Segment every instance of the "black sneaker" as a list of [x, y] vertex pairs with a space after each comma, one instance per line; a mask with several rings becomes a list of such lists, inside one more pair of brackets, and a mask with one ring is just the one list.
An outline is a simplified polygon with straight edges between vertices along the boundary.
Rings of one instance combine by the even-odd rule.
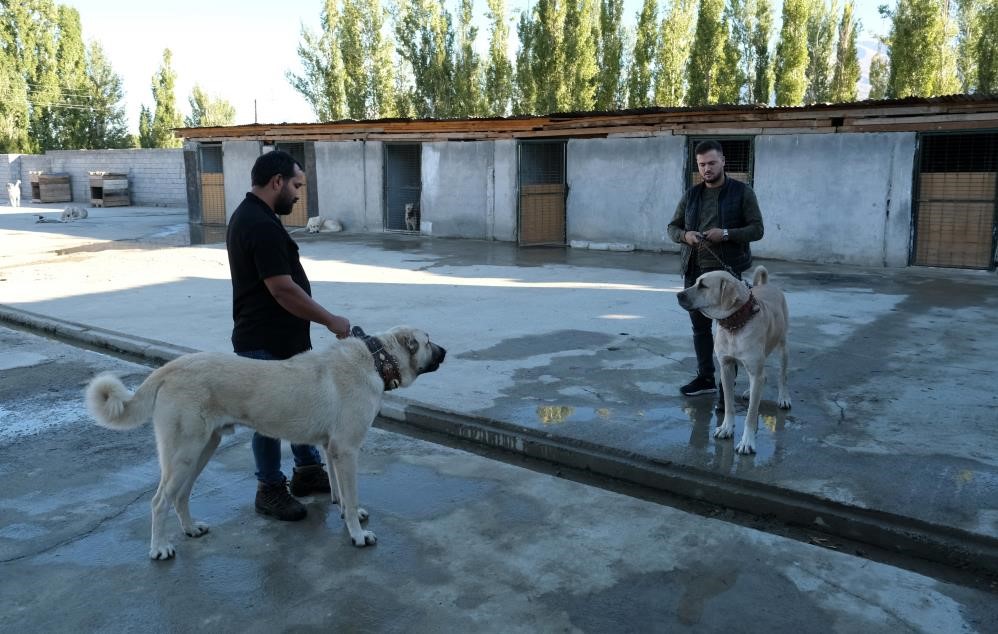
[[288, 493], [288, 482], [284, 481], [273, 485], [258, 484], [258, 490], [256, 495], [255, 506], [257, 512], [263, 515], [271, 516], [283, 521], [298, 521], [304, 519], [307, 514], [306, 507]]
[[717, 389], [714, 378], [703, 376], [698, 374], [692, 381], [680, 388], [680, 392], [686, 396], [693, 396], [716, 391]]
[[316, 493], [323, 493], [327, 494], [331, 491], [330, 486], [329, 477], [322, 465], [317, 464], [301, 467], [295, 467], [290, 485], [291, 494], [297, 497], [301, 497]]

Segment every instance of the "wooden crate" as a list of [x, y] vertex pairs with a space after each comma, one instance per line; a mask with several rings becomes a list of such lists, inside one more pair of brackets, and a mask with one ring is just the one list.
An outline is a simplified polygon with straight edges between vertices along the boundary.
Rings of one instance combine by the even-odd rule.
[[[37, 174], [38, 197], [37, 202], [47, 203], [60, 202], [68, 202], [72, 201], [71, 179], [69, 174]], [[35, 200], [34, 195], [34, 183], [33, 186], [33, 201]]]
[[130, 205], [130, 196], [127, 175], [119, 173], [95, 172], [90, 172], [89, 179], [91, 204], [95, 207], [103, 207], [126, 206]]

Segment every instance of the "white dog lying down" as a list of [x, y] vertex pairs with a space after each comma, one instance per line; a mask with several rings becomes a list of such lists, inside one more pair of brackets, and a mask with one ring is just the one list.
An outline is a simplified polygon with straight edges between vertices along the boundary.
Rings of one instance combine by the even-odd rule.
[[161, 471], [160, 484], [152, 500], [151, 559], [170, 559], [176, 549], [166, 536], [165, 518], [172, 504], [185, 534], [197, 538], [209, 531], [207, 526], [190, 518], [189, 499], [193, 484], [218, 445], [222, 434], [231, 432], [234, 423], [246, 425], [265, 435], [297, 443], [318, 445], [324, 449], [334, 504], [338, 502], [353, 544], [360, 547], [376, 543], [375, 534], [360, 527], [369, 514], [357, 504], [357, 460], [362, 441], [379, 411], [384, 391], [409, 385], [421, 374], [436, 371], [447, 353], [423, 332], [409, 327], [397, 327], [374, 337], [368, 337], [354, 327], [354, 336], [332, 344], [328, 349], [307, 351], [284, 361], [261, 361], [224, 353], [205, 352], [183, 355], [151, 373], [133, 395], [116, 376], [105, 372], [92, 380], [86, 391], [87, 407], [99, 424], [114, 429], [133, 429], [152, 417]]
[[696, 310], [716, 321], [718, 325], [714, 341], [715, 354], [719, 362], [724, 396], [725, 413], [722, 425], [715, 430], [715, 438], [728, 438], [733, 435], [735, 423], [734, 400], [734, 376], [737, 362], [741, 362], [749, 377], [749, 402], [743, 436], [735, 450], [741, 454], [755, 453], [755, 440], [758, 422], [759, 406], [765, 381], [764, 366], [766, 358], [776, 348], [780, 354], [780, 372], [778, 386], [778, 404], [780, 408], [791, 408], [791, 401], [787, 386], [788, 361], [787, 338], [789, 315], [787, 304], [783, 292], [768, 283], [768, 270], [759, 265], [754, 272], [751, 289], [728, 272], [715, 271], [702, 274], [692, 287], [683, 290], [677, 297], [680, 305], [688, 311]]
[[14, 183], [7, 183], [7, 192], [10, 206], [15, 208], [20, 207], [21, 194], [20, 189], [21, 181], [18, 180]]

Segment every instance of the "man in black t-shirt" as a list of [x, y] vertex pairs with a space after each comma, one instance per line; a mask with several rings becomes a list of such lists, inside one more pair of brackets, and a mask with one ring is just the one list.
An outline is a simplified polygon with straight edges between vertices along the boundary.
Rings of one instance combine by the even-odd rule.
[[[252, 189], [232, 214], [227, 230], [226, 241], [233, 291], [233, 349], [240, 356], [266, 360], [283, 360], [310, 349], [310, 321], [322, 324], [341, 339], [349, 336], [350, 322], [346, 318], [332, 314], [311, 298], [310, 284], [299, 259], [297, 246], [277, 216], [290, 214], [306, 178], [301, 167], [287, 152], [273, 151], [259, 156], [251, 170]], [[316, 447], [291, 444], [295, 465], [290, 487], [281, 469], [281, 441], [255, 433], [252, 442], [258, 487], [255, 504], [257, 512], [288, 521], [296, 521], [306, 517], [306, 509], [294, 496], [331, 492], [329, 480]]]

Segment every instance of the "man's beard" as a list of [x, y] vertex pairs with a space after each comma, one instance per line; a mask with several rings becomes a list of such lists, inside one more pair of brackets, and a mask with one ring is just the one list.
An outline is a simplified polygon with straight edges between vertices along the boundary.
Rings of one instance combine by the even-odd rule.
[[275, 200], [274, 210], [276, 214], [284, 216], [291, 214], [295, 203], [296, 199], [292, 197], [283, 197], [283, 196], [276, 201]]
[[705, 182], [712, 184], [719, 182], [724, 176], [724, 172], [723, 171], [714, 175], [712, 178], [708, 179], [704, 178]]

